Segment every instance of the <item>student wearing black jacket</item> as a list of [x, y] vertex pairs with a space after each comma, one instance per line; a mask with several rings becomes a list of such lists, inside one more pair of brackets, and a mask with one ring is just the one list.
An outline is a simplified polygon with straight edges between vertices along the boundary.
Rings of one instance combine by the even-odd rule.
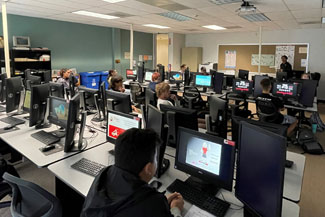
[[125, 132], [118, 137], [115, 148], [115, 164], [103, 170], [95, 179], [85, 201], [81, 217], [174, 217], [179, 217], [184, 204], [183, 198], [180, 194], [176, 193], [170, 195], [166, 198], [164, 194], [160, 193], [155, 189], [149, 186], [148, 183], [152, 178], [156, 171], [156, 152], [159, 139], [156, 133], [150, 129], [142, 130], [133, 128]]

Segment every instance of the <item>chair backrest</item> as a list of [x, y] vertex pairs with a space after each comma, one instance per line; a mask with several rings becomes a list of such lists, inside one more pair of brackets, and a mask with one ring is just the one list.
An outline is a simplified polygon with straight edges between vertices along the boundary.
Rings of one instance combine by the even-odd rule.
[[203, 101], [201, 97], [201, 95], [199, 91], [196, 87], [190, 86], [186, 86], [184, 87], [183, 100], [183, 104], [185, 108], [193, 109], [197, 106], [201, 106]]
[[314, 80], [318, 81], [317, 87], [318, 86], [321, 76], [322, 75], [318, 72], [313, 72], [315, 73], [311, 73], [311, 77], [313, 81]]
[[149, 104], [155, 106], [156, 108], [157, 104], [157, 98], [156, 93], [149, 88], [146, 88], [145, 95], [145, 101], [146, 109]]
[[260, 97], [257, 97], [256, 100], [256, 105], [257, 113], [259, 117], [260, 121], [271, 122], [271, 123], [276, 121], [278, 117], [279, 113], [275, 105], [273, 104], [272, 99]]
[[13, 194], [12, 195], [11, 209], [11, 213], [13, 217], [35, 217], [39, 216], [46, 217], [58, 217], [62, 216], [62, 208], [60, 203], [58, 199], [54, 196], [42, 188], [35, 184], [21, 179], [11, 175], [8, 173], [3, 174], [3, 179], [11, 186]]
[[209, 119], [206, 119], [207, 128], [207, 132], [210, 133], [212, 132], [221, 137], [226, 138], [227, 134], [227, 115], [228, 105], [227, 100], [222, 99], [215, 95], [213, 95], [209, 97]]

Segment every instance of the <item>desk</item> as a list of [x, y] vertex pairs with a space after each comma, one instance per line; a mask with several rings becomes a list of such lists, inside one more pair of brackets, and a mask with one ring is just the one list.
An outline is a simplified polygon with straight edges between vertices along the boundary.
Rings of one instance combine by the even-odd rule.
[[[88, 175], [75, 170], [70, 167], [70, 166], [82, 158], [87, 158], [89, 159], [105, 165], [112, 165], [114, 161], [114, 157], [107, 152], [115, 147], [111, 143], [106, 143], [102, 145], [86, 151], [51, 165], [47, 168], [56, 176], [56, 179], [59, 179], [75, 191], [84, 197], [86, 196], [89, 190], [94, 179], [94, 177]], [[188, 178], [186, 174], [173, 168], [174, 162], [174, 158], [165, 154], [165, 158], [170, 160], [171, 165], [167, 172], [159, 179], [163, 184], [159, 191], [163, 191], [177, 178], [181, 180], [184, 180]], [[283, 217], [299, 217], [299, 207], [298, 205], [286, 200], [283, 200]], [[243, 205], [235, 198], [234, 193], [221, 189], [217, 196], [222, 198], [221, 193], [227, 201], [237, 204], [241, 206]], [[229, 209], [225, 217], [243, 217], [243, 210], [235, 210]], [[185, 208], [183, 214], [191, 207], [191, 204], [185, 202]], [[172, 151], [170, 148], [168, 151]]]
[[[283, 193], [283, 197], [294, 202], [298, 203], [300, 200], [301, 192], [302, 188], [302, 184], [304, 172], [305, 162], [305, 156], [303, 155], [287, 151], [287, 159], [293, 161], [294, 165], [290, 168], [285, 168], [284, 188]], [[174, 148], [167, 146], [165, 151], [166, 155], [170, 157], [175, 158], [176, 152], [175, 148]]]
[[[27, 158], [39, 167], [45, 167], [51, 164], [71, 156], [79, 153], [77, 152], [73, 152], [65, 153], [63, 150], [52, 154], [47, 156], [42, 153], [39, 149], [45, 145], [32, 137], [31, 138], [31, 134], [41, 130], [37, 130], [33, 127], [28, 127], [28, 120], [26, 123], [18, 126], [20, 128], [19, 130], [6, 133], [0, 135], [0, 136], [8, 145]], [[106, 142], [106, 138], [105, 134], [101, 132], [97, 132], [98, 134], [95, 138], [90, 138], [93, 134], [86, 128], [84, 132], [84, 137], [87, 138], [88, 145], [85, 150], [89, 149]], [[42, 130], [49, 132], [58, 129], [54, 124], [50, 127]], [[0, 122], [0, 127], [6, 126], [7, 124]], [[19, 118], [22, 116], [14, 116]]]

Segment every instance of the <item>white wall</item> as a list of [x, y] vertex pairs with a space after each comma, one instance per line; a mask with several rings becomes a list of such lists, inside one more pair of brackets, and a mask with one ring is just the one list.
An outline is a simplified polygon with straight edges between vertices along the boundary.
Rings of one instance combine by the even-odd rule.
[[[271, 31], [267, 31], [263, 32], [262, 41], [264, 43], [309, 43], [310, 47], [309, 54], [309, 72], [318, 72], [322, 73], [321, 84], [318, 89], [318, 98], [324, 100], [325, 100], [325, 28], [322, 29], [301, 29], [293, 30]], [[207, 34], [192, 34], [186, 35], [186, 47], [203, 47], [203, 63], [210, 62], [218, 62], [218, 44], [225, 44], [248, 43], [258, 43], [258, 32], [250, 32], [248, 33], [229, 33]]]
[[172, 66], [172, 70], [177, 71], [180, 69], [181, 61], [181, 49], [185, 47], [185, 36], [184, 34], [170, 33], [169, 34], [170, 43], [168, 48], [169, 62]]

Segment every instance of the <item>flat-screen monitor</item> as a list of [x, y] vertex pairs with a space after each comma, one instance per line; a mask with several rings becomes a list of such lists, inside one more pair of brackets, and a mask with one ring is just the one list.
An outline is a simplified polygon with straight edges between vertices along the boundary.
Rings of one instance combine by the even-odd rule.
[[160, 110], [165, 113], [165, 124], [166, 122], [169, 128], [167, 138], [167, 145], [174, 147], [176, 147], [177, 137], [178, 128], [183, 127], [198, 131], [198, 126], [197, 111], [195, 110], [184, 108], [177, 107], [168, 105], [160, 105]]
[[127, 79], [129, 79], [136, 80], [137, 78], [137, 70], [133, 69], [126, 69], [126, 75]]
[[0, 102], [4, 102], [6, 98], [6, 81], [7, 75], [6, 73], [2, 73], [0, 76], [1, 83], [0, 96]]
[[30, 75], [32, 74], [26, 73], [25, 81], [26, 83], [26, 89], [29, 89], [30, 90], [32, 85], [37, 85], [41, 84], [41, 80], [42, 80], [40, 76]]
[[228, 87], [232, 87], [233, 85], [233, 81], [235, 78], [235, 76], [234, 75], [230, 75], [224, 74], [224, 83], [223, 81], [224, 85], [224, 86]]
[[137, 73], [137, 78], [139, 83], [143, 83], [144, 77], [144, 69], [145, 71], [144, 67], [144, 63], [142, 66], [138, 66]]
[[273, 84], [273, 88], [272, 92], [274, 96], [276, 96], [286, 98], [296, 98], [297, 96], [297, 89], [298, 85], [295, 83], [281, 82], [277, 82]]
[[65, 97], [64, 84], [60, 83], [52, 82], [49, 83], [50, 96], [59, 97], [59, 98], [63, 98]]
[[131, 99], [129, 94], [125, 93], [123, 93], [111, 90], [106, 90], [106, 99], [109, 100], [113, 100], [113, 109], [114, 111], [118, 111], [123, 113], [128, 114], [132, 112], [131, 103]]
[[286, 138], [242, 121], [240, 129], [239, 147], [238, 156], [235, 193], [236, 197], [245, 205], [244, 209], [253, 216], [274, 217], [281, 217], [282, 206], [283, 188], [285, 167], [286, 151]]
[[255, 76], [254, 77], [254, 91], [253, 96], [256, 97], [257, 97], [262, 94], [263, 90], [261, 85], [260, 82], [264, 79], [270, 78], [267, 76], [257, 75]]
[[6, 78], [6, 112], [9, 113], [13, 111], [18, 109], [20, 103], [21, 97], [21, 92], [23, 88], [22, 78], [20, 77], [14, 77], [10, 78]]
[[169, 74], [169, 80], [171, 84], [178, 84], [183, 82], [183, 74], [180, 72], [171, 71]]
[[210, 70], [210, 72], [212, 76], [212, 85], [215, 93], [218, 94], [222, 94], [223, 85], [224, 81], [224, 73], [220, 73], [214, 70]]
[[299, 103], [300, 103], [305, 106], [309, 107], [313, 107], [314, 99], [314, 98], [316, 94], [317, 87], [318, 81], [316, 80], [302, 80], [302, 87], [301, 92], [299, 98]]
[[50, 98], [49, 111], [49, 116], [48, 118], [49, 122], [61, 127], [66, 128], [67, 126], [68, 117], [69, 111], [69, 104], [65, 99], [51, 96]]
[[210, 75], [204, 75], [196, 74], [195, 77], [195, 86], [200, 87], [211, 87], [212, 85], [212, 76]]
[[277, 72], [276, 75], [276, 79], [278, 82], [282, 82], [287, 81], [288, 77], [288, 73], [286, 72]]
[[97, 104], [96, 97], [98, 100], [99, 94], [99, 90], [94, 89], [92, 88], [88, 88], [84, 86], [79, 86], [78, 89], [80, 91], [84, 91], [84, 95], [85, 105], [87, 110], [90, 110], [99, 109], [95, 107], [99, 106], [95, 104]]
[[39, 85], [36, 85], [31, 87], [31, 96], [30, 101], [31, 107], [30, 111], [29, 124], [30, 127], [34, 126], [38, 127], [41, 126], [44, 121], [47, 105], [47, 100], [49, 96], [49, 85], [47, 84], [43, 84]]
[[30, 38], [25, 36], [13, 36], [13, 46], [16, 47], [31, 47]]
[[107, 120], [106, 135], [107, 141], [115, 144], [115, 142], [119, 135], [120, 135], [127, 130], [132, 128], [136, 128], [141, 129], [141, 118], [133, 116], [134, 115], [125, 114], [120, 112], [109, 110], [108, 111]]
[[151, 82], [152, 80], [152, 75], [155, 73], [152, 71], [146, 71], [145, 74], [145, 81], [147, 82]]
[[31, 90], [26, 90], [25, 92], [25, 96], [24, 100], [23, 109], [25, 112], [30, 112], [31, 102]]
[[175, 168], [199, 179], [209, 184], [217, 185], [217, 187], [232, 191], [235, 156], [235, 143], [222, 138], [180, 127], [178, 131], [178, 138], [175, 161]]
[[238, 78], [245, 80], [248, 80], [249, 78], [249, 72], [250, 71], [246, 70], [239, 69]]
[[43, 72], [42, 70], [43, 77], [42, 75], [42, 80], [44, 83], [48, 83], [52, 81], [52, 74], [51, 70], [44, 70]]
[[248, 80], [238, 79], [234, 79], [233, 84], [233, 92], [239, 94], [245, 94], [245, 95], [253, 93], [252, 92], [252, 82]]

